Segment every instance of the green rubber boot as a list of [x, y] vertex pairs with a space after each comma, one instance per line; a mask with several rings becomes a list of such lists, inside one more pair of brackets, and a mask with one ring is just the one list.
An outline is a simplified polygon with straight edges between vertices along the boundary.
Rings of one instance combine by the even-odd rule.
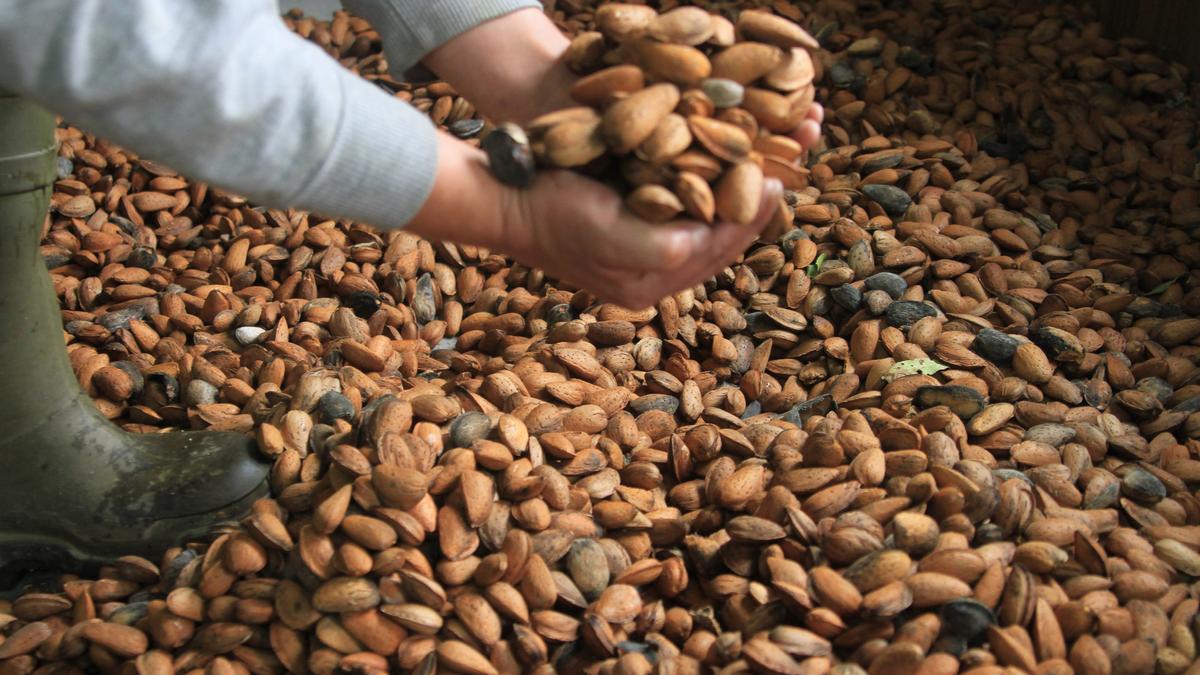
[[259, 459], [250, 437], [229, 432], [126, 433], [102, 416], [79, 386], [67, 357], [60, 314], [51, 281], [38, 247], [55, 172], [54, 119], [29, 101], [0, 94], [0, 588], [28, 569], [81, 570], [122, 555], [141, 554], [155, 560], [166, 549], [185, 540], [204, 536], [215, 524], [242, 516], [255, 499], [265, 495], [268, 465]]

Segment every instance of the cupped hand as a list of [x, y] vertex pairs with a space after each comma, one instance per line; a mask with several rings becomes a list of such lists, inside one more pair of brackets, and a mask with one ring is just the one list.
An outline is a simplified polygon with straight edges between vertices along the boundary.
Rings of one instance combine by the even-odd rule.
[[649, 307], [665, 296], [693, 286], [709, 278], [738, 258], [766, 226], [778, 205], [783, 187], [775, 178], [766, 180], [757, 218], [748, 227], [727, 222], [710, 225], [698, 221], [678, 220], [667, 223], [650, 223], [639, 218], [625, 208], [619, 194], [602, 184], [571, 171], [549, 171], [541, 173], [529, 189], [516, 193], [505, 209], [503, 243], [500, 247], [522, 263], [541, 268], [548, 274], [594, 292], [601, 300], [632, 308]]
[[[631, 308], [649, 307], [661, 298], [705, 281], [738, 258], [755, 240], [770, 221], [783, 190], [779, 180], [767, 179], [757, 217], [748, 227], [730, 223], [707, 224], [685, 219], [660, 224], [644, 221], [625, 208], [619, 194], [600, 183], [571, 171], [546, 171], [539, 174], [532, 187], [513, 196], [504, 210], [504, 233], [500, 247], [521, 262], [595, 293], [600, 299]], [[801, 123], [789, 134], [808, 151], [820, 141], [824, 111], [822, 105], [814, 103]]]
[[[621, 196], [607, 186], [572, 171], [541, 171], [530, 188], [521, 190], [502, 185], [488, 171], [483, 153], [444, 133], [438, 133], [439, 162], [432, 192], [407, 229], [432, 239], [479, 245], [506, 253], [521, 262], [595, 293], [602, 299], [635, 309], [650, 306], [661, 298], [705, 281], [736, 259], [756, 240], [774, 215], [783, 189], [777, 180], [767, 179], [757, 218], [748, 227], [725, 222], [713, 225], [683, 220], [660, 224], [643, 221], [625, 208]], [[803, 121], [789, 134], [807, 150], [819, 143], [824, 110], [814, 103]]]

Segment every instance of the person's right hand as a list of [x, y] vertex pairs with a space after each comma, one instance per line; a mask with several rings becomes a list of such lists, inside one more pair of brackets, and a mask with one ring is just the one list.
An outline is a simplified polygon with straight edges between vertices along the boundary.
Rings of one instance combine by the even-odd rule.
[[572, 171], [543, 171], [528, 190], [518, 191], [505, 207], [503, 238], [496, 246], [524, 264], [543, 269], [548, 275], [570, 282], [595, 294], [602, 300], [635, 309], [651, 306], [663, 297], [703, 282], [739, 257], [763, 230], [779, 204], [782, 188], [778, 180], [768, 178], [755, 222], [746, 226], [729, 223], [710, 225], [698, 221], [678, 220], [667, 223], [650, 223], [637, 217], [625, 207], [619, 194], [602, 184]]
[[440, 132], [438, 169], [430, 196], [406, 229], [430, 239], [477, 245], [508, 254], [520, 262], [543, 269], [548, 274], [588, 290], [604, 300], [632, 308], [646, 308], [667, 295], [702, 283], [741, 255], [762, 231], [780, 203], [782, 188], [778, 180], [766, 179], [758, 216], [750, 226], [727, 223], [709, 224], [685, 220], [653, 224], [637, 217], [625, 207], [621, 196], [609, 187], [572, 171], [541, 171], [528, 189], [518, 189], [500, 183], [490, 172], [484, 152]]

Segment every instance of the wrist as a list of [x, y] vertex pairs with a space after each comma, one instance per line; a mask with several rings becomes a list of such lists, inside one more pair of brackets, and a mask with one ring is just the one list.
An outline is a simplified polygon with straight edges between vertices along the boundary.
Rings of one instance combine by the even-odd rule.
[[437, 137], [437, 162], [433, 186], [428, 197], [405, 229], [430, 239], [448, 241], [491, 248], [504, 248], [505, 229], [511, 220], [504, 213], [517, 199], [517, 190], [498, 181], [489, 171], [485, 153], [439, 130]]

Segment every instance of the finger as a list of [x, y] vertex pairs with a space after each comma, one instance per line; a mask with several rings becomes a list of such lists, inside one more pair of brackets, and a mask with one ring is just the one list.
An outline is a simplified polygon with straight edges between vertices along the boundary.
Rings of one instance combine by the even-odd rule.
[[600, 301], [612, 303], [631, 309], [637, 310], [653, 305], [661, 298], [682, 288], [675, 279], [680, 276], [680, 272], [673, 270], [662, 270], [648, 273], [644, 270], [629, 268], [619, 268], [588, 261], [583, 264], [564, 270], [544, 270], [549, 274], [563, 280], [572, 281], [597, 296]]
[[715, 227], [713, 251], [701, 258], [691, 261], [680, 269], [667, 272], [652, 272], [641, 280], [640, 288], [644, 290], [653, 289], [653, 303], [663, 297], [700, 284], [708, 280], [739, 257], [756, 238], [746, 227], [727, 223]]
[[601, 290], [588, 288], [599, 296], [611, 295], [610, 301], [632, 309], [639, 309], [656, 304], [663, 297], [697, 285], [709, 279], [738, 258], [757, 239], [757, 234], [752, 228], [731, 223], [721, 223], [713, 227], [710, 245], [704, 253], [691, 259], [677, 269], [642, 272], [625, 271], [625, 277]]
[[694, 265], [693, 271], [700, 277], [682, 287], [689, 287], [706, 279], [738, 258], [751, 246], [772, 218], [782, 196], [782, 183], [774, 178], [766, 180], [758, 214], [750, 226], [742, 226], [731, 223], [720, 223], [713, 228], [713, 240], [708, 255], [701, 257]]
[[821, 125], [824, 119], [824, 109], [820, 104], [815, 103], [810, 106], [805, 118], [788, 134], [806, 149], [814, 146], [820, 141], [821, 133]]
[[759, 211], [754, 222], [749, 227], [730, 223], [719, 223], [712, 228], [710, 244], [703, 254], [695, 257], [677, 270], [652, 273], [642, 280], [642, 287], [659, 289], [660, 297], [698, 284], [708, 279], [741, 256], [754, 241], [769, 222], [777, 208], [782, 191], [782, 184], [776, 179], [767, 179]]
[[[712, 259], [714, 254], [720, 255], [727, 251], [733, 250], [739, 253], [749, 246], [771, 220], [783, 191], [782, 184], [777, 178], [767, 178], [764, 182], [764, 187], [756, 217], [749, 225], [735, 225], [731, 223], [718, 223], [712, 226], [704, 225], [698, 230], [690, 230], [690, 235], [694, 238], [688, 248], [688, 255], [670, 264], [665, 263], [652, 268], [655, 271], [667, 271], [678, 270]], [[746, 242], [739, 244], [735, 241], [728, 241], [717, 238], [717, 234], [726, 231], [739, 233]], [[645, 269], [624, 261], [615, 265], [624, 270]]]
[[541, 195], [551, 202], [549, 224], [537, 234], [543, 238], [543, 248], [559, 252], [565, 260], [580, 261], [586, 260], [597, 265], [627, 267], [637, 269], [659, 269], [676, 267], [688, 259], [704, 240], [707, 227], [704, 223], [683, 219], [665, 223], [651, 223], [639, 218], [626, 207], [620, 195], [606, 186], [573, 172], [562, 171], [551, 174], [550, 193]]
[[663, 279], [670, 277], [665, 273], [626, 272], [620, 280], [610, 280], [606, 283], [593, 284], [586, 289], [595, 295], [600, 302], [615, 304], [635, 311], [653, 306], [658, 300], [674, 291], [663, 283]]
[[824, 109], [822, 105], [818, 103], [812, 103], [810, 106], [806, 114], [806, 118], [820, 124], [824, 122]]
[[659, 224], [652, 224], [637, 218], [631, 214], [623, 212], [603, 230], [595, 242], [592, 250], [581, 252], [595, 257], [598, 263], [609, 266], [647, 270], [674, 269], [686, 261], [705, 245], [708, 235], [708, 226], [701, 222], [682, 220]]
[[751, 228], [725, 221], [714, 226], [710, 235], [710, 245], [699, 255], [690, 259], [677, 268], [651, 271], [621, 270], [611, 284], [594, 283], [592, 290], [601, 297], [611, 297], [610, 301], [634, 309], [655, 304], [662, 298], [705, 281], [732, 262], [755, 240], [756, 234]]
[[819, 124], [811, 120], [805, 120], [796, 131], [795, 137], [803, 146], [807, 150], [817, 145], [821, 138], [821, 128]]

